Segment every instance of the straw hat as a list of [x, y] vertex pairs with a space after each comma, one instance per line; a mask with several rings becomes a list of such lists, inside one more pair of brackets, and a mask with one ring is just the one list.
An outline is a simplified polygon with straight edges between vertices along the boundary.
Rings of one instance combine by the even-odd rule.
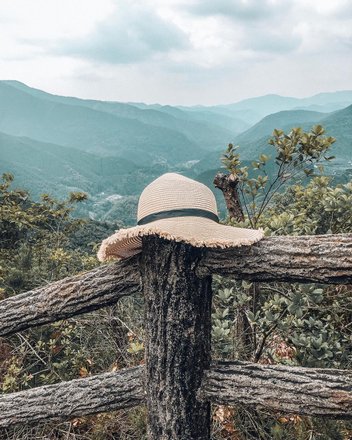
[[233, 227], [219, 224], [216, 201], [212, 191], [204, 185], [196, 181], [175, 173], [166, 173], [155, 180], [144, 189], [139, 200], [137, 218], [137, 226], [126, 229], [121, 229], [103, 241], [98, 252], [98, 260], [103, 261], [113, 258], [126, 258], [141, 252], [142, 242], [142, 236], [157, 235], [166, 239], [188, 243], [196, 247], [225, 248], [252, 244], [264, 237], [263, 231]]

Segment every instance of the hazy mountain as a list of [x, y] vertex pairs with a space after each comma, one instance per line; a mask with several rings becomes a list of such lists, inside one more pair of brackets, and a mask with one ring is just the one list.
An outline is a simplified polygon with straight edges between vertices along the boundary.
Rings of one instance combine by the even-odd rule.
[[337, 157], [332, 163], [333, 166], [335, 162], [340, 168], [352, 168], [352, 104], [346, 108], [333, 113], [323, 118], [320, 122], [324, 127], [329, 135], [334, 136], [337, 140], [332, 149], [332, 153]]
[[[337, 109], [352, 98], [352, 91], [321, 94], [305, 99], [287, 98], [276, 95], [253, 98], [226, 106], [206, 106], [181, 107], [98, 101], [52, 95], [15, 81], [0, 81], [0, 173], [9, 171], [15, 174], [17, 185], [30, 189], [35, 197], [45, 192], [64, 198], [70, 191], [84, 191], [89, 193], [89, 201], [80, 207], [82, 215], [109, 220], [121, 219], [129, 224], [134, 217], [138, 196], [143, 188], [156, 177], [167, 171], [177, 171], [212, 186], [212, 180], [217, 170], [221, 169], [220, 156], [230, 141], [240, 146], [241, 158], [244, 162], [254, 160], [262, 151], [272, 156], [274, 152], [267, 142], [274, 128], [286, 130], [299, 126], [308, 131], [314, 124], [321, 123], [327, 130], [327, 134], [338, 138], [332, 152], [338, 157], [331, 163], [330, 172], [342, 175], [346, 169], [351, 168], [352, 122], [352, 105], [331, 113], [324, 113], [327, 109]], [[216, 197], [223, 208], [223, 201], [219, 192]], [[324, 112], [312, 111], [307, 108], [320, 108]], [[256, 123], [249, 127], [247, 122], [258, 119]]]
[[[299, 99], [271, 94], [264, 96], [246, 99], [234, 104], [223, 105], [211, 107], [212, 110], [224, 112], [227, 114], [243, 115], [248, 122], [252, 124], [267, 115], [278, 112], [283, 110], [287, 110], [299, 105]], [[249, 122], [247, 118], [251, 118]]]
[[[267, 143], [275, 128], [281, 129], [287, 132], [294, 127], [301, 127], [305, 130], [310, 130], [313, 125], [320, 124], [326, 129], [326, 134], [336, 138], [336, 142], [332, 147], [332, 154], [337, 157], [329, 163], [328, 172], [335, 173], [340, 173], [349, 168], [352, 168], [352, 104], [346, 108], [327, 115], [323, 113], [298, 110], [284, 111], [267, 116], [248, 130], [239, 135], [234, 138], [235, 145], [239, 145], [239, 151], [242, 161], [251, 161], [257, 158], [261, 152], [273, 157], [275, 150]], [[207, 170], [211, 169], [214, 176], [216, 171], [221, 170], [221, 155], [225, 148], [216, 151], [207, 153], [202, 159], [194, 165], [193, 169], [198, 174], [202, 174], [207, 173]]]
[[164, 165], [155, 165], [151, 167], [141, 167], [130, 161], [119, 157], [102, 157], [70, 148], [48, 143], [44, 143], [25, 137], [17, 137], [0, 133], [0, 175], [4, 172], [12, 172], [15, 176], [16, 186], [30, 189], [32, 195], [36, 198], [43, 193], [49, 193], [57, 197], [66, 197], [69, 191], [83, 191], [88, 193], [93, 199], [102, 201], [106, 199], [113, 201], [114, 196], [138, 195], [145, 185], [167, 170]]
[[[320, 124], [326, 129], [326, 134], [336, 138], [336, 142], [332, 147], [331, 152], [337, 157], [331, 164], [331, 168], [345, 168], [352, 165], [352, 105], [348, 106], [350, 107], [328, 114], [298, 110], [281, 112], [265, 117], [258, 123], [245, 132], [235, 138], [235, 143], [240, 146], [241, 158], [248, 160], [252, 160], [257, 157], [260, 152], [273, 155], [273, 147], [268, 145], [268, 140], [275, 128], [281, 129], [287, 131], [294, 127], [301, 127], [305, 130], [310, 130], [313, 125]], [[201, 161], [198, 165], [205, 162]]]
[[212, 150], [220, 148], [223, 144], [223, 139], [230, 141], [234, 134], [238, 134], [249, 126], [240, 121], [235, 121], [232, 117], [222, 118], [215, 114], [213, 119], [205, 114], [204, 116], [186, 112], [175, 107], [167, 106], [145, 106], [141, 108], [137, 106], [129, 104], [117, 102], [111, 102], [92, 100], [86, 100], [70, 97], [65, 97], [54, 95], [35, 89], [29, 87], [22, 83], [15, 81], [3, 81], [4, 84], [37, 98], [47, 101], [68, 105], [88, 108], [95, 111], [107, 113], [116, 116], [117, 118], [130, 119], [130, 122], [135, 124], [138, 130], [138, 121], [149, 126], [154, 126], [149, 129], [156, 133], [155, 127], [166, 128], [174, 131], [171, 133], [160, 131], [160, 137], [164, 137], [165, 141], [169, 144], [169, 140], [168, 136], [175, 136], [175, 131], [179, 134], [183, 135], [185, 142], [189, 141], [203, 149], [208, 149]]
[[205, 152], [202, 148], [183, 134], [175, 130], [163, 127], [146, 124], [137, 120], [123, 117], [77, 105], [70, 105], [41, 98], [0, 82], [0, 131], [17, 136], [26, 136], [44, 142], [48, 142], [71, 147], [102, 155], [115, 155], [132, 159], [135, 163], [143, 164], [157, 162], [164, 162], [177, 163], [183, 161], [199, 159]]
[[344, 107], [349, 104], [351, 104], [352, 98], [352, 91], [349, 90], [345, 91], [340, 91], [325, 93], [320, 93], [308, 98], [300, 98], [301, 103], [307, 106], [312, 105], [322, 105], [322, 106], [339, 104]]
[[255, 142], [265, 136], [269, 137], [275, 128], [285, 130], [304, 125], [308, 125], [312, 126], [327, 115], [323, 113], [301, 110], [291, 110], [289, 111], [282, 111], [267, 116], [252, 127], [235, 138], [235, 143], [241, 145], [250, 142]]
[[[130, 148], [131, 126], [136, 125], [136, 138], [135, 143], [137, 148], [148, 139], [151, 149], [156, 149], [156, 154], [160, 154], [162, 160], [166, 160], [161, 143], [161, 137], [167, 142], [171, 149], [180, 143], [186, 142], [188, 151], [195, 147], [195, 154], [202, 155], [199, 149], [217, 151], [239, 134], [263, 119], [265, 116], [283, 111], [301, 109], [309, 111], [331, 112], [346, 107], [352, 103], [352, 91], [341, 91], [329, 93], [322, 93], [306, 98], [285, 97], [273, 94], [244, 100], [229, 105], [180, 107], [156, 104], [110, 102], [93, 100], [85, 100], [72, 97], [65, 97], [54, 95], [29, 87], [22, 83], [15, 81], [2, 81], [0, 84], [6, 85], [39, 99], [72, 106], [88, 108], [100, 113], [105, 112], [120, 118], [120, 136], [116, 135], [116, 145], [111, 146], [111, 138], [105, 146], [94, 145], [93, 151], [104, 152], [99, 148], [121, 148], [121, 142]], [[155, 127], [172, 130], [173, 132], [158, 132]], [[143, 137], [143, 132], [152, 125], [148, 136]], [[169, 137], [176, 131], [179, 136], [169, 141]], [[20, 133], [28, 136], [36, 138], [32, 133]], [[67, 144], [81, 148], [72, 141]], [[44, 139], [57, 143], [63, 143], [56, 140]], [[184, 160], [191, 160], [186, 155]], [[7, 132], [4, 127], [0, 126], [2, 130]], [[171, 161], [176, 162], [174, 157]], [[138, 122], [142, 123], [141, 127]]]
[[[181, 106], [175, 107], [167, 105], [163, 106], [158, 104], [149, 105], [141, 103], [129, 103], [132, 105], [144, 111], [157, 111], [160, 113], [165, 113], [177, 117], [183, 121], [187, 120], [195, 122], [198, 121], [202, 122], [212, 130], [215, 126], [218, 132], [220, 126], [224, 128], [233, 135], [240, 133], [249, 127], [249, 124], [240, 118], [235, 117], [228, 114], [212, 111], [207, 107], [198, 106], [192, 107]], [[205, 146], [209, 142], [205, 139]], [[214, 149], [213, 145], [211, 149]], [[207, 129], [206, 133], [208, 133]]]
[[301, 109], [306, 110], [325, 112], [332, 112], [346, 107], [352, 103], [352, 91], [337, 91], [339, 92], [322, 93], [306, 98], [302, 98], [284, 97], [279, 95], [271, 94], [259, 97], [246, 99], [232, 104], [207, 107], [210, 111], [235, 117], [241, 119], [247, 123], [252, 125], [258, 122], [264, 117], [270, 114], [279, 112], [285, 110]]

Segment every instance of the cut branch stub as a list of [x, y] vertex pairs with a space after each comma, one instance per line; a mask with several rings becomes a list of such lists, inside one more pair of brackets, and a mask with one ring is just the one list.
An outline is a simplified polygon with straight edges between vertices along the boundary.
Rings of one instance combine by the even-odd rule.
[[223, 193], [229, 216], [239, 222], [244, 222], [244, 215], [241, 204], [238, 191], [239, 178], [234, 174], [229, 174], [217, 173], [215, 177], [213, 182], [215, 186], [220, 189]]
[[211, 276], [201, 279], [196, 276], [196, 268], [205, 250], [180, 243], [166, 241], [156, 237], [143, 238], [143, 252], [141, 260], [141, 277], [145, 299], [146, 365], [146, 386], [148, 417], [148, 440], [182, 440], [187, 439], [210, 440], [210, 404], [198, 401], [196, 395], [202, 379], [204, 370], [210, 366], [211, 308]]

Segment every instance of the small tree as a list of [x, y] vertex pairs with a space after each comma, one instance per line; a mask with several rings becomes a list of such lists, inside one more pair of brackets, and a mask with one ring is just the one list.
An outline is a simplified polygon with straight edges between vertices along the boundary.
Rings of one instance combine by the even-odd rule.
[[253, 227], [257, 227], [259, 221], [266, 208], [268, 207], [274, 196], [295, 179], [302, 176], [313, 176], [316, 168], [321, 172], [323, 171], [322, 160], [332, 160], [335, 156], [327, 156], [328, 150], [335, 141], [333, 137], [323, 135], [325, 131], [322, 126], [317, 125], [309, 132], [303, 132], [301, 128], [294, 128], [287, 135], [281, 130], [275, 130], [268, 143], [275, 148], [275, 162], [270, 164], [268, 155], [261, 154], [257, 160], [252, 162], [252, 167], [242, 166], [237, 147], [230, 143], [223, 156], [222, 163], [232, 176], [236, 177], [241, 204], [245, 212], [247, 221]]

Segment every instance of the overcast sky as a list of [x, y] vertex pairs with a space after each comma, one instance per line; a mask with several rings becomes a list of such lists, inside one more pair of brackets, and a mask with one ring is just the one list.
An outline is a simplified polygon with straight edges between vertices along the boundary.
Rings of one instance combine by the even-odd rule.
[[309, 96], [320, 92], [352, 89], [352, 0], [30, 0], [0, 0], [0, 79], [16, 79], [34, 87], [58, 94], [100, 99], [170, 104], [212, 104], [236, 102], [241, 99], [271, 93], [298, 97]]

